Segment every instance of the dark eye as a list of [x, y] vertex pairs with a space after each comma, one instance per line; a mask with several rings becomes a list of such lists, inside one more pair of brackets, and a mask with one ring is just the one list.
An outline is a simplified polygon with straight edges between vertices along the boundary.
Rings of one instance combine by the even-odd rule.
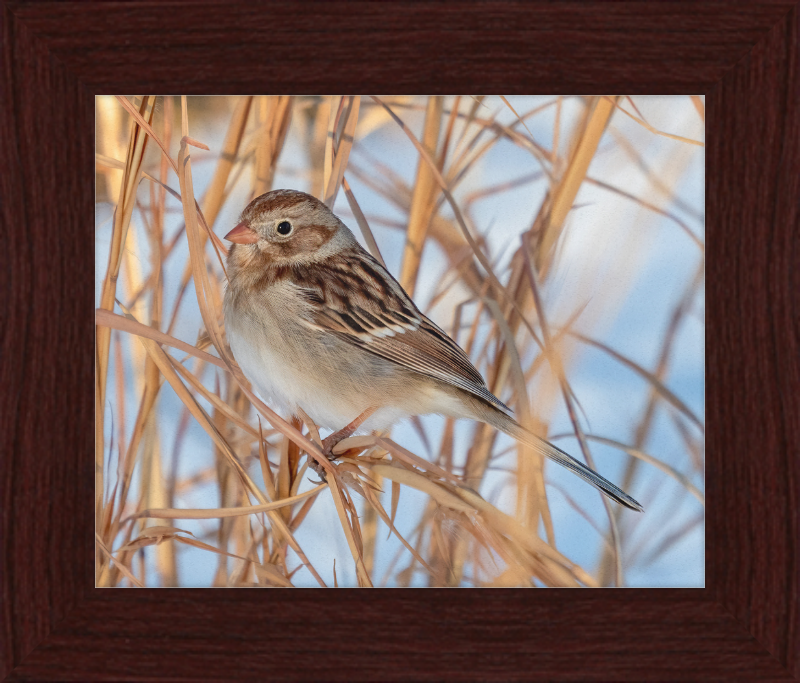
[[293, 227], [291, 223], [287, 221], [283, 221], [278, 224], [277, 229], [278, 234], [285, 236], [291, 234]]

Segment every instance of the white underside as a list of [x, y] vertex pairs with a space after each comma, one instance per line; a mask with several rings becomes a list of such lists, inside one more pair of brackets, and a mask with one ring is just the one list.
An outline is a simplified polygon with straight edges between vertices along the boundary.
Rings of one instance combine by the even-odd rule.
[[338, 431], [370, 407], [381, 406], [361, 427], [360, 432], [386, 429], [397, 422], [412, 415], [437, 413], [458, 417], [466, 416], [465, 408], [452, 392], [442, 391], [435, 383], [420, 381], [402, 373], [395, 364], [329, 335], [324, 337], [298, 322], [299, 315], [288, 312], [285, 305], [269, 305], [276, 297], [259, 301], [261, 314], [258, 319], [242, 315], [231, 316], [226, 309], [226, 327], [228, 339], [236, 360], [260, 396], [286, 418], [297, 413], [298, 406], [320, 427]]

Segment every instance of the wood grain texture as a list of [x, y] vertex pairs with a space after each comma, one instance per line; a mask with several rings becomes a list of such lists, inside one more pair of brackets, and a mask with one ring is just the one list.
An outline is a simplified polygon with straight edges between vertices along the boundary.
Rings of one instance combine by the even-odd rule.
[[[796, 2], [485, 2], [470, 4], [337, 2], [257, 5], [218, 2], [2, 3], [3, 62], [0, 132], [2, 211], [0, 255], [0, 492], [3, 514], [0, 541], [0, 675], [9, 680], [222, 680], [335, 679], [655, 680], [674, 679], [800, 680], [800, 344], [800, 12]], [[707, 94], [707, 588], [692, 590], [386, 590], [382, 591], [100, 590], [93, 588], [93, 164], [95, 95], [134, 92], [206, 93], [335, 92]]]

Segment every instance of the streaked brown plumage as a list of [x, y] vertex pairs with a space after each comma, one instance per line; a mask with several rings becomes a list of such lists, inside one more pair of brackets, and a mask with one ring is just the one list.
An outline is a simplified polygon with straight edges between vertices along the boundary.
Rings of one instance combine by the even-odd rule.
[[320, 426], [338, 430], [363, 414], [369, 414], [362, 429], [380, 429], [411, 415], [435, 413], [487, 422], [571, 470], [622, 505], [635, 510], [643, 509], [634, 499], [572, 457], [518, 425], [511, 412], [488, 388], [466, 355], [445, 332], [423, 315], [389, 272], [360, 246], [348, 228], [322, 203], [308, 194], [291, 190], [275, 190], [253, 200], [243, 212], [240, 224], [225, 237], [234, 243], [228, 255], [229, 282], [224, 307], [228, 339], [236, 359], [257, 390], [287, 414], [297, 413], [299, 407]]

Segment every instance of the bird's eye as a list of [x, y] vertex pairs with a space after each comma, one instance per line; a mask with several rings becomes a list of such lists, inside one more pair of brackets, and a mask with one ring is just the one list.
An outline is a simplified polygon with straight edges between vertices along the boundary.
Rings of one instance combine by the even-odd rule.
[[288, 221], [281, 221], [277, 226], [277, 231], [279, 235], [286, 236], [292, 232], [293, 228], [292, 224]]

